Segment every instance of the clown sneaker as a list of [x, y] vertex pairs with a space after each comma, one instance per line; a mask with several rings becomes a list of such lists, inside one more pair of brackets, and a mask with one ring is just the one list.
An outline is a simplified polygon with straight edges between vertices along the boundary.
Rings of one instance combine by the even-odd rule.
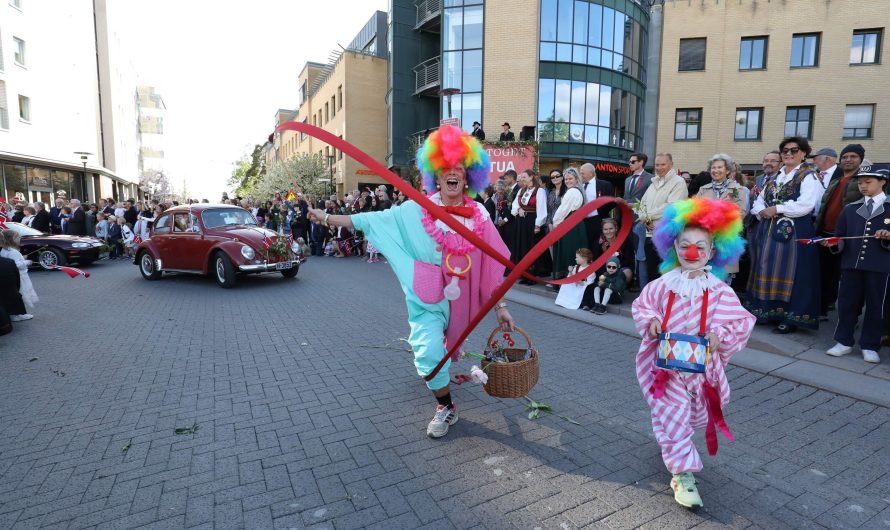
[[698, 508], [703, 506], [702, 500], [697, 490], [695, 479], [691, 472], [683, 472], [685, 473], [674, 474], [671, 483], [671, 487], [674, 492], [675, 501], [682, 506], [689, 508]]
[[455, 404], [450, 405], [452, 406], [447, 407], [443, 405], [437, 405], [436, 413], [428, 425], [427, 431], [427, 435], [432, 438], [440, 438], [446, 435], [449, 429], [449, 426], [455, 424], [458, 420], [458, 415]]

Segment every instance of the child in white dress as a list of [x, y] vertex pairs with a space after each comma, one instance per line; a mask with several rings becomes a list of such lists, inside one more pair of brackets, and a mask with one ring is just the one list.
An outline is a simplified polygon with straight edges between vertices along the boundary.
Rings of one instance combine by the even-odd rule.
[[[555, 304], [570, 309], [578, 309], [581, 305], [584, 294], [587, 287], [595, 279], [595, 275], [591, 275], [580, 281], [561, 286]], [[592, 251], [586, 248], [581, 248], [577, 250], [575, 258], [576, 265], [568, 269], [568, 277], [584, 271], [589, 267], [593, 257]]]
[[[12, 259], [16, 264], [18, 268], [20, 277], [20, 287], [19, 291], [26, 308], [30, 311], [39, 300], [28, 275], [28, 268], [32, 262], [24, 258], [20, 251], [20, 235], [16, 230], [8, 229], [2, 231], [0, 241], [3, 247], [0, 251], [0, 257]], [[32, 319], [33, 315], [27, 313], [23, 315], [11, 315], [11, 320], [15, 321]]]

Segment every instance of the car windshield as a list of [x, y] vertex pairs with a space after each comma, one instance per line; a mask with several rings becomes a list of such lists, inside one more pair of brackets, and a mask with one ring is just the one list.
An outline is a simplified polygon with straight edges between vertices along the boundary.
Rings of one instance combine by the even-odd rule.
[[13, 222], [5, 223], [7, 228], [14, 230], [18, 232], [20, 236], [36, 236], [45, 235], [40, 231], [32, 228], [22, 224]]
[[202, 219], [203, 223], [206, 228], [215, 228], [230, 225], [256, 225], [257, 223], [251, 213], [242, 208], [215, 208], [202, 211]]

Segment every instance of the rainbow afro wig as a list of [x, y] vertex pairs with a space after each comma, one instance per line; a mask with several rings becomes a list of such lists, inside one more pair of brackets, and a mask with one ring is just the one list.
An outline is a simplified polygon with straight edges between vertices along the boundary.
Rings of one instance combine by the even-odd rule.
[[702, 198], [693, 198], [671, 204], [665, 211], [664, 215], [655, 228], [653, 236], [653, 242], [663, 260], [659, 270], [663, 274], [679, 266], [679, 262], [675, 247], [675, 241], [685, 229], [694, 227], [703, 229], [712, 235], [714, 254], [709, 262], [712, 268], [711, 273], [724, 280], [727, 275], [726, 266], [736, 263], [744, 250], [745, 242], [741, 236], [742, 228], [742, 218], [740, 210], [735, 204], [728, 201], [714, 200]]
[[483, 190], [489, 183], [490, 163], [488, 154], [477, 140], [459, 128], [451, 125], [444, 125], [428, 136], [418, 151], [416, 157], [417, 165], [423, 177], [424, 186], [428, 192], [433, 193], [436, 189], [436, 181], [443, 171], [451, 167], [461, 165], [466, 169], [468, 185], [473, 192], [477, 193]]

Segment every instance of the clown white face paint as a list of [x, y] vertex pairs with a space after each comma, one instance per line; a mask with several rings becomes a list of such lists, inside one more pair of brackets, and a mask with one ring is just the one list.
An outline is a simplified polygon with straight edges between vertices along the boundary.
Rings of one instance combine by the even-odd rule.
[[684, 230], [675, 241], [675, 249], [678, 255], [680, 266], [683, 271], [688, 271], [701, 270], [707, 265], [711, 258], [713, 253], [713, 243], [710, 234], [706, 231], [697, 227], [691, 227]]

